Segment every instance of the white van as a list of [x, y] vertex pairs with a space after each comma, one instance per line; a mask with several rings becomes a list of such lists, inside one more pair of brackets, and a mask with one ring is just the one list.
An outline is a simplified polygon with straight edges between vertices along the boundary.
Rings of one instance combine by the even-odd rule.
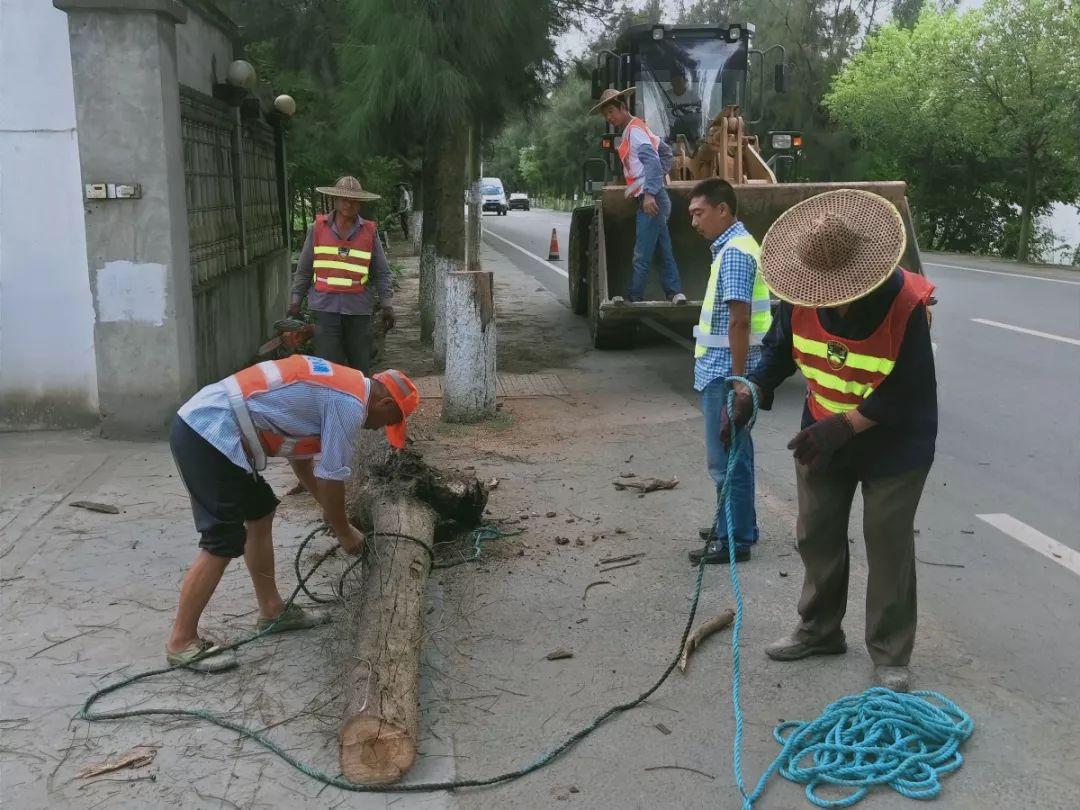
[[481, 178], [482, 212], [494, 211], [499, 215], [506, 215], [509, 209], [509, 204], [500, 178]]

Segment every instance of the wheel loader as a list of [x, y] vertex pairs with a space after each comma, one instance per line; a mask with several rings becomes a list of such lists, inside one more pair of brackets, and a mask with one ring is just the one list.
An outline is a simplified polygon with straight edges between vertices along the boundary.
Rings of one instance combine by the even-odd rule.
[[[912, 272], [923, 272], [903, 182], [794, 183], [777, 181], [777, 169], [792, 164], [803, 142], [799, 132], [769, 132], [772, 155], [766, 161], [758, 138], [749, 128], [763, 117], [766, 65], [773, 61], [773, 91], [786, 91], [786, 69], [782, 45], [762, 51], [752, 48], [753, 24], [706, 25], [635, 25], [618, 41], [617, 50], [599, 53], [593, 76], [593, 97], [598, 99], [604, 88], [636, 88], [627, 98], [632, 113], [644, 119], [654, 134], [668, 142], [675, 158], [666, 185], [673, 204], [668, 227], [688, 304], [675, 306], [664, 299], [655, 267], [650, 273], [644, 302], [612, 301], [613, 296], [625, 296], [631, 275], [638, 199], [626, 196], [617, 154], [619, 134], [609, 131], [602, 143], [607, 159], [592, 158], [582, 165], [582, 184], [590, 203], [572, 211], [568, 270], [571, 310], [588, 318], [593, 346], [602, 349], [630, 348], [639, 324], [646, 323], [689, 336], [698, 319], [708, 280], [711, 258], [708, 244], [691, 227], [688, 211], [690, 190], [702, 179], [718, 176], [733, 184], [738, 198], [738, 217], [759, 242], [779, 215], [799, 201], [838, 187], [870, 190], [893, 202], [901, 213], [907, 233], [907, 249], [901, 265]], [[752, 88], [749, 67], [755, 59], [757, 67]], [[760, 114], [747, 122], [752, 109]]]

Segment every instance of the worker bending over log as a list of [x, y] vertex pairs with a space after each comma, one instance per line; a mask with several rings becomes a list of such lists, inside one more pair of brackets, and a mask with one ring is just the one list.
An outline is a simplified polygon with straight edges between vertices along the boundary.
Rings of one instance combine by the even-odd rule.
[[418, 391], [405, 374], [392, 369], [367, 378], [362, 372], [315, 357], [296, 355], [283, 360], [262, 362], [202, 389], [180, 408], [169, 437], [173, 455], [190, 497], [195, 524], [201, 535], [199, 555], [182, 582], [177, 614], [166, 649], [168, 663], [215, 673], [237, 665], [236, 655], [198, 636], [198, 622], [231, 559], [244, 556], [254, 586], [259, 612], [256, 629], [277, 632], [309, 628], [322, 621], [293, 604], [286, 611], [275, 578], [272, 524], [278, 500], [261, 474], [268, 456], [287, 457], [300, 480], [315, 497], [343, 549], [354, 556], [362, 552], [365, 536], [347, 520], [345, 491], [360, 429], [386, 429], [387, 439], [396, 449], [405, 447], [406, 418], [419, 406]]

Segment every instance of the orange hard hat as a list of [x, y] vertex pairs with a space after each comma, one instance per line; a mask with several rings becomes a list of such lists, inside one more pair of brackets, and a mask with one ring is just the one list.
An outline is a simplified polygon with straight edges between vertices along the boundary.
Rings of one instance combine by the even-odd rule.
[[405, 373], [392, 369], [373, 374], [373, 378], [384, 385], [400, 409], [403, 417], [401, 421], [386, 427], [386, 433], [387, 439], [391, 446], [400, 449], [404, 449], [406, 445], [406, 437], [407, 419], [419, 406], [420, 398], [417, 388]]

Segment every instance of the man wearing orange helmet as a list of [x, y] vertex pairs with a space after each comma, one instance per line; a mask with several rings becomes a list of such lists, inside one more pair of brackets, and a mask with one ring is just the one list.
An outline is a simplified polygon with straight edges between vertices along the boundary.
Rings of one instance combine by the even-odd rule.
[[294, 604], [286, 610], [275, 580], [272, 526], [278, 499], [260, 473], [270, 455], [288, 458], [296, 474], [323, 509], [324, 518], [347, 553], [360, 554], [365, 536], [348, 521], [345, 504], [345, 482], [350, 476], [359, 430], [385, 429], [389, 443], [398, 449], [405, 446], [407, 418], [419, 405], [419, 394], [407, 375], [392, 369], [367, 378], [362, 372], [315, 357], [295, 355], [283, 360], [262, 362], [205, 387], [180, 408], [169, 439], [179, 472], [190, 495], [195, 525], [201, 535], [199, 555], [183, 579], [176, 618], [166, 648], [168, 663], [212, 673], [237, 665], [236, 656], [199, 637], [198, 622], [231, 559], [243, 555], [252, 579], [259, 608], [257, 629], [278, 632], [309, 628], [321, 622]]

